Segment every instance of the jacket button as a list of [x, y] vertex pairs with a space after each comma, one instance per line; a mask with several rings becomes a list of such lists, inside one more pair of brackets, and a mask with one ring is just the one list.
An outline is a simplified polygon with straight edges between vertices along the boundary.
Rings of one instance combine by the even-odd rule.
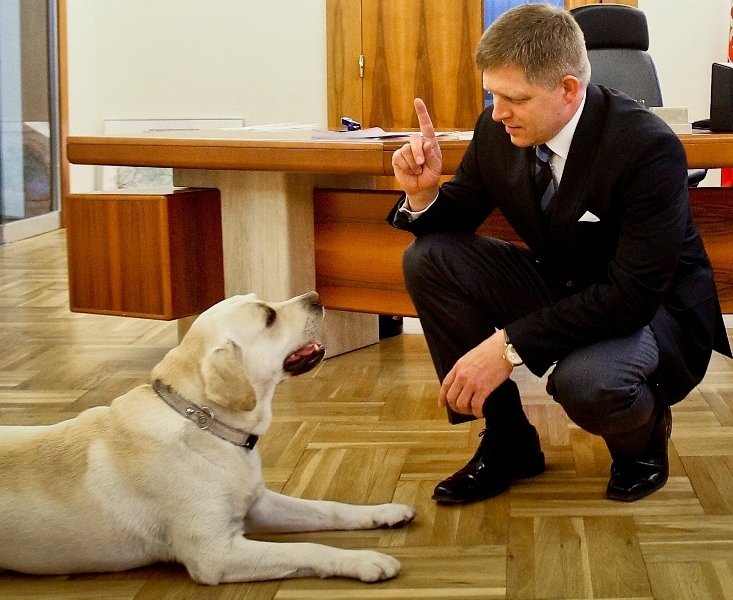
[[567, 280], [569, 281], [566, 281], [565, 286], [567, 289], [573, 289], [575, 286], [575, 282], [571, 280]]

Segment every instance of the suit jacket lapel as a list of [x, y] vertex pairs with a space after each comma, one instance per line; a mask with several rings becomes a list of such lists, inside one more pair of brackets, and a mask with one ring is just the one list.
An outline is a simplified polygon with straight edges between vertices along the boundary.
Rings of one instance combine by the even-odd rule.
[[591, 83], [587, 90], [586, 102], [572, 141], [560, 184], [547, 215], [549, 236], [554, 240], [564, 239], [571, 234], [585, 210], [584, 192], [598, 148], [598, 141], [602, 133], [605, 116], [603, 97], [599, 89]]

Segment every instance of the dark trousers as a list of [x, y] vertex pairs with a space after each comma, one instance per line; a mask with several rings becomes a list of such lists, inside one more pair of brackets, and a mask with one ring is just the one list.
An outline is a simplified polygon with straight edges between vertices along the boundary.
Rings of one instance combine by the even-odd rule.
[[[404, 272], [407, 289], [416, 307], [438, 377], [442, 381], [458, 359], [498, 329], [530, 312], [552, 304], [561, 297], [560, 292], [544, 279], [527, 251], [504, 241], [468, 234], [437, 233], [422, 236], [409, 246], [404, 255]], [[576, 350], [558, 362], [548, 378], [547, 391], [564, 409], [570, 418], [583, 429], [603, 437], [614, 457], [634, 456], [643, 451], [661, 406], [656, 402], [652, 384], [660, 356], [651, 328], [645, 327], [628, 336], [607, 340]], [[487, 398], [484, 409], [487, 425], [509, 435], [518, 434], [528, 426], [516, 384], [509, 379]], [[468, 419], [449, 410], [450, 422], [460, 422]]]

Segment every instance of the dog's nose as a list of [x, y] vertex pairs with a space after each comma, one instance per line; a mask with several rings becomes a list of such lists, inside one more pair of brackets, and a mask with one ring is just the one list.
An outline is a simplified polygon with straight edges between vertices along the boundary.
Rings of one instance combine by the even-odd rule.
[[318, 293], [313, 291], [307, 293], [302, 296], [303, 302], [305, 305], [309, 305], [317, 309], [321, 309], [322, 307], [320, 303], [320, 297]]

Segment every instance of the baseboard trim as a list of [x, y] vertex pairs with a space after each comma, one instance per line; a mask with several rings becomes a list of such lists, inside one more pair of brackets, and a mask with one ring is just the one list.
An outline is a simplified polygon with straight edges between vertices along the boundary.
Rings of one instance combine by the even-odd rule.
[[56, 230], [61, 227], [60, 216], [60, 211], [53, 211], [46, 214], [28, 218], [0, 225], [0, 245], [25, 239]]

